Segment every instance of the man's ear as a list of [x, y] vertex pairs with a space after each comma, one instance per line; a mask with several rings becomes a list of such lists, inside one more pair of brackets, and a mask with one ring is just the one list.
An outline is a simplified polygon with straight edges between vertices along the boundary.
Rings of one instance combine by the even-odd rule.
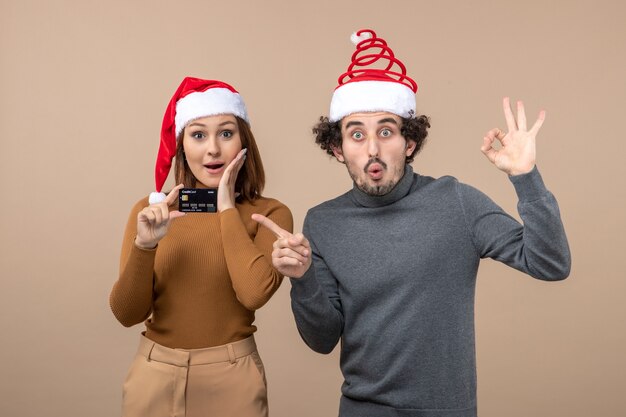
[[331, 144], [331, 148], [332, 150], [334, 155], [339, 162], [344, 163], [345, 161], [342, 151], [343, 150], [339, 147], [333, 146]]
[[416, 141], [412, 140], [407, 140], [406, 143], [405, 155], [408, 157], [410, 157], [417, 145]]

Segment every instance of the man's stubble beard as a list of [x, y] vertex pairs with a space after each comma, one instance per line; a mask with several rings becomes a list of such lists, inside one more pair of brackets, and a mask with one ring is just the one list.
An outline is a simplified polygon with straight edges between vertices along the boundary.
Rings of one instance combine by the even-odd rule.
[[[359, 189], [370, 196], [382, 196], [388, 194], [395, 187], [402, 177], [404, 173], [404, 166], [400, 165], [392, 177], [387, 183], [381, 184], [371, 185], [367, 183], [367, 175], [368, 177], [367, 169], [372, 162], [379, 162], [381, 165], [386, 166], [386, 164], [377, 158], [374, 158], [368, 162], [363, 170], [359, 170], [359, 169], [346, 162], [346, 166], [350, 176]], [[363, 182], [357, 173], [364, 172], [365, 174], [365, 179]], [[398, 179], [394, 182], [395, 176]]]

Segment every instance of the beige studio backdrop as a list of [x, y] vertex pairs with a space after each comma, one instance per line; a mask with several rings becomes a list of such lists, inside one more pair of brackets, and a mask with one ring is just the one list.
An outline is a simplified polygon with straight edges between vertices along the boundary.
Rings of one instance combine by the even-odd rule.
[[[483, 261], [479, 274], [476, 305], [479, 414], [486, 417], [616, 417], [626, 415], [625, 178], [624, 147], [626, 7], [622, 1], [325, 1], [305, 2], [287, 1], [66, 1], [0, 0], [0, 114], [2, 210], [1, 214], [0, 289], [0, 416], [111, 416], [119, 415], [122, 383], [143, 326], [124, 329], [108, 310], [108, 294], [116, 278], [122, 232], [132, 203], [153, 190], [153, 169], [164, 108], [184, 75], [222, 79], [236, 86], [245, 98], [267, 171], [267, 194], [289, 205], [299, 231], [307, 209], [352, 187], [344, 167], [315, 147], [309, 130], [320, 114], [327, 114], [330, 96], [354, 49], [348, 38], [353, 29], [372, 28], [388, 42], [419, 84], [418, 110], [432, 117], [429, 141], [414, 163], [417, 172], [437, 177], [448, 173], [482, 190], [511, 213], [516, 213], [516, 197], [507, 177], [492, 166], [479, 151], [483, 134], [494, 126], [505, 127], [500, 102], [504, 94], [525, 101], [530, 119], [545, 107], [548, 117], [538, 137], [538, 164], [548, 186], [558, 198], [573, 254], [571, 278], [559, 283], [541, 283], [493, 261]], [[268, 373], [271, 415], [278, 417], [336, 416], [341, 382], [337, 350], [326, 357], [310, 351], [299, 338], [290, 309], [288, 280], [258, 315], [257, 339]]]

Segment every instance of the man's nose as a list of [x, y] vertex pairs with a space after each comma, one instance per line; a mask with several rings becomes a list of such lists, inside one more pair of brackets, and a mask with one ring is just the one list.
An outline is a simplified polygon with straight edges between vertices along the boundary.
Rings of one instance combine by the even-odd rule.
[[371, 136], [369, 140], [368, 138], [368, 153], [370, 157], [374, 157], [379, 156], [379, 144], [377, 138], [372, 138]]

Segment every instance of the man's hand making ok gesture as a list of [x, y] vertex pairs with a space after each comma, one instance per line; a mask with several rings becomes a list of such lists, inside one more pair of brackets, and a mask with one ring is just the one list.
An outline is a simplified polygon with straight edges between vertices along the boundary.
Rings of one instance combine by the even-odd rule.
[[[545, 119], [545, 111], [541, 111], [534, 125], [528, 130], [524, 106], [521, 101], [517, 101], [517, 120], [512, 111], [509, 97], [503, 98], [503, 108], [508, 130], [508, 134], [497, 127], [489, 131], [484, 138], [481, 150], [486, 157], [499, 169], [510, 175], [518, 175], [527, 173], [531, 171], [535, 165], [536, 155], [536, 137]], [[501, 145], [500, 149], [493, 148], [493, 145], [497, 140]]]

